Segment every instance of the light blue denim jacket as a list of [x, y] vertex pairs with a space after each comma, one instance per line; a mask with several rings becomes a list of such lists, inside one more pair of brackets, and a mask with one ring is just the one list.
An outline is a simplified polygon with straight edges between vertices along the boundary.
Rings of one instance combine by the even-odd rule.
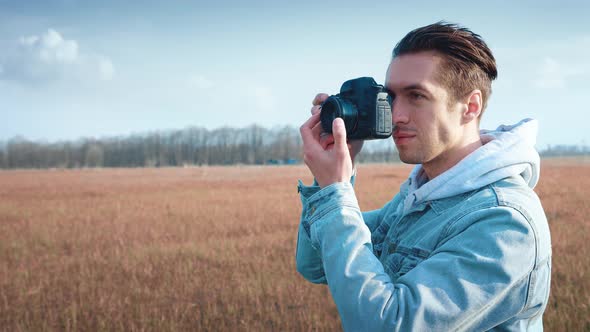
[[539, 156], [533, 149], [536, 121], [524, 120], [513, 126], [503, 126], [494, 131], [482, 131], [484, 146], [438, 177], [427, 182], [420, 164], [415, 168], [396, 196], [380, 210], [361, 212], [351, 183], [336, 183], [321, 189], [315, 185], [305, 186], [298, 182], [303, 208], [299, 230], [296, 258], [298, 271], [308, 280], [315, 283], [327, 283], [338, 309], [344, 331], [483, 331], [487, 330], [542, 331], [542, 315], [548, 301], [551, 265], [551, 250], [549, 229], [540, 201], [532, 189], [539, 177]]

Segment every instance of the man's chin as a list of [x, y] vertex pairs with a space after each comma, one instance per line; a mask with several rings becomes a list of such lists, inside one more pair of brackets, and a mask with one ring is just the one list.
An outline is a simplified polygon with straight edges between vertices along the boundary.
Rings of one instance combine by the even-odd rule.
[[399, 156], [400, 161], [407, 164], [419, 164], [423, 162], [414, 156], [409, 156], [406, 154], [398, 150]]

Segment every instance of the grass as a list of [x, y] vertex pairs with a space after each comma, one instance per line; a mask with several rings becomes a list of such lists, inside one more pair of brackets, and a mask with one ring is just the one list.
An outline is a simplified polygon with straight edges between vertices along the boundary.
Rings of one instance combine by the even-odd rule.
[[[310, 284], [296, 273], [294, 258], [300, 204], [296, 188], [296, 179], [311, 183], [310, 173], [302, 166], [278, 167], [207, 167], [199, 168], [0, 171], [0, 331], [90, 330], [129, 331], [309, 330], [327, 331], [340, 330], [338, 314], [326, 287]], [[545, 315], [545, 328], [550, 331], [590, 330], [590, 225], [587, 198], [590, 191], [590, 164], [550, 160], [544, 163], [537, 191], [543, 202], [550, 222], [553, 242], [553, 276], [550, 302]], [[399, 165], [360, 165], [357, 192], [362, 209], [377, 209], [394, 195], [411, 168]]]

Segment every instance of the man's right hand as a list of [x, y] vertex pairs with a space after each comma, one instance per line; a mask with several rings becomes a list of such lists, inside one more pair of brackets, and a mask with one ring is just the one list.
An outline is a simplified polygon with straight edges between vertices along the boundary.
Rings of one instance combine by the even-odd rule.
[[[363, 145], [364, 140], [348, 140], [347, 144], [353, 165], [354, 165], [355, 158], [361, 150]], [[313, 106], [311, 109], [311, 114], [314, 115], [321, 112], [321, 106], [324, 101], [330, 96], [324, 93], [320, 93], [315, 96], [312, 102]], [[332, 148], [334, 143], [334, 138], [332, 134], [324, 133], [322, 129], [322, 134], [320, 134], [320, 143], [324, 149]], [[316, 125], [321, 127], [321, 121]]]

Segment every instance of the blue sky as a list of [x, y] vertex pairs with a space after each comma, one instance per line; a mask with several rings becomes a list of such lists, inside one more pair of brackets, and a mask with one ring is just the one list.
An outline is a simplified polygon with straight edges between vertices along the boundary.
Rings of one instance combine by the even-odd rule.
[[318, 92], [336, 93], [344, 80], [362, 76], [373, 76], [382, 84], [393, 46], [411, 29], [441, 20], [460, 23], [480, 34], [492, 49], [498, 62], [499, 78], [493, 85], [493, 93], [481, 125], [488, 129], [529, 117], [540, 120], [539, 148], [557, 144], [590, 144], [588, 93], [590, 86], [590, 5], [582, 1], [498, 1], [491, 2], [389, 1], [222, 1], [79, 1], [75, 0], [17, 1], [0, 0], [0, 141], [19, 135], [30, 139], [51, 141], [84, 137], [103, 137], [198, 126], [213, 128], [224, 126], [240, 127], [255, 123], [269, 127], [279, 125], [299, 125], [308, 117], [312, 98]]

